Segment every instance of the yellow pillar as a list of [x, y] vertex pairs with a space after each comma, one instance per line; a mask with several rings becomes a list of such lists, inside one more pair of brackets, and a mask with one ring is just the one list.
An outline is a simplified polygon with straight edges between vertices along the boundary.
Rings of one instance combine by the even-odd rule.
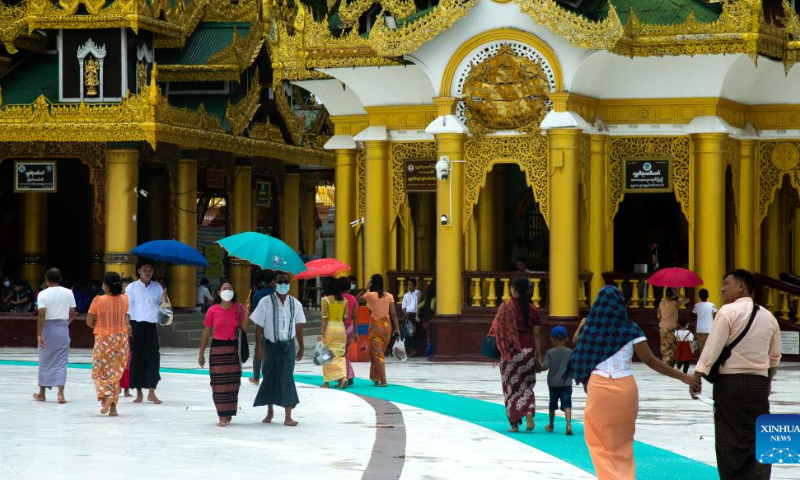
[[608, 165], [606, 149], [607, 145], [607, 135], [591, 135], [591, 158], [590, 201], [588, 251], [589, 249], [588, 268], [593, 274], [590, 291], [589, 300], [593, 301], [598, 291], [603, 287], [605, 283], [602, 277], [606, 262], [606, 220], [607, 216], [606, 201], [606, 172]]
[[[430, 124], [425, 131], [434, 134], [437, 144], [437, 154], [439, 158], [446, 156], [450, 159], [450, 170], [448, 181], [437, 180], [437, 203], [436, 284], [437, 294], [436, 311], [437, 315], [453, 315], [460, 314], [463, 301], [463, 290], [462, 272], [464, 268], [464, 237], [463, 233], [464, 221], [463, 213], [464, 195], [464, 146], [468, 130], [453, 114], [456, 99], [451, 97], [440, 97], [433, 99], [438, 108], [439, 117]], [[448, 221], [444, 225], [440, 220], [441, 215], [448, 215]]]
[[[349, 223], [356, 220], [356, 149], [353, 141], [353, 148], [334, 150], [336, 158], [335, 175], [335, 216], [334, 233], [335, 257], [353, 268], [351, 274], [355, 275], [355, 271], [357, 267], [356, 244], [356, 231]], [[352, 143], [352, 136], [348, 140]]]
[[109, 146], [106, 155], [105, 238], [105, 270], [117, 272], [124, 276], [135, 276], [135, 264], [134, 257], [128, 252], [136, 246], [137, 236], [137, 219], [138, 197], [134, 190], [138, 183], [138, 169], [139, 155], [138, 144], [123, 144], [118, 146]]
[[755, 256], [757, 251], [755, 243], [756, 223], [755, 219], [756, 193], [758, 177], [755, 167], [756, 163], [755, 156], [756, 140], [750, 139], [741, 139], [740, 144], [739, 207], [738, 230], [738, 249], [736, 261], [737, 267], [746, 269], [752, 272], [756, 267], [756, 260]]
[[783, 197], [783, 189], [779, 189], [776, 193], [772, 204], [769, 205], [767, 215], [764, 220], [763, 235], [764, 237], [762, 255], [763, 255], [762, 268], [763, 273], [769, 277], [778, 278], [780, 274], [786, 270], [785, 253], [785, 221], [786, 217], [785, 213]]
[[579, 260], [579, 181], [580, 177], [579, 154], [581, 130], [574, 128], [555, 128], [548, 131], [550, 154], [549, 164], [550, 186], [550, 223], [549, 242], [550, 246], [549, 261], [550, 268], [549, 277], [549, 312], [551, 317], [578, 318]]
[[391, 185], [388, 166], [389, 150], [388, 134], [385, 127], [370, 126], [354, 138], [359, 141], [363, 141], [365, 154], [364, 160], [366, 173], [365, 192], [366, 197], [364, 230], [366, 250], [365, 255], [365, 273], [368, 279], [372, 274], [380, 274], [385, 276], [390, 267], [390, 250], [393, 244], [390, 237], [391, 230], [390, 215], [390, 203]]
[[47, 193], [32, 192], [32, 193], [20, 193], [19, 237], [20, 243], [19, 249], [20, 253], [20, 279], [29, 283], [34, 290], [38, 290], [39, 285], [43, 282], [47, 260], [47, 244], [48, 200]]
[[490, 172], [483, 188], [480, 193], [478, 203], [478, 220], [477, 231], [478, 255], [477, 269], [481, 271], [493, 271], [497, 269], [495, 261], [497, 248], [496, 223], [496, 217], [500, 214], [501, 210], [497, 207], [497, 197], [496, 184], [494, 179], [495, 174]]
[[695, 270], [705, 283], [702, 288], [706, 288], [710, 293], [709, 301], [718, 305], [722, 304], [720, 289], [726, 268], [725, 215], [725, 183], [726, 161], [725, 156], [727, 133], [694, 133], [692, 137], [695, 166], [695, 179], [702, 179], [695, 190], [695, 249]]
[[[300, 246], [300, 178], [299, 172], [294, 171], [285, 173], [284, 182], [284, 187], [282, 207], [283, 227], [283, 236], [282, 240], [290, 247], [299, 252]], [[297, 289], [297, 282], [292, 279], [291, 290], [293, 295], [299, 297], [299, 292]]]
[[[252, 168], [250, 159], [236, 159], [233, 194], [232, 214], [232, 234], [244, 233], [251, 230], [251, 224], [253, 203], [252, 192]], [[251, 265], [247, 262], [231, 259], [230, 266], [229, 280], [237, 293], [240, 300], [245, 302], [251, 286]]]
[[[177, 211], [176, 217], [177, 221], [176, 229], [177, 235], [176, 240], [197, 248], [197, 160], [187, 153], [194, 152], [183, 152], [178, 164], [177, 191], [174, 195], [174, 207]], [[196, 279], [196, 267], [182, 265], [180, 266], [175, 265], [170, 267], [170, 298], [174, 306], [181, 307], [194, 307], [196, 303], [195, 289]], [[233, 207], [238, 210], [238, 204]]]

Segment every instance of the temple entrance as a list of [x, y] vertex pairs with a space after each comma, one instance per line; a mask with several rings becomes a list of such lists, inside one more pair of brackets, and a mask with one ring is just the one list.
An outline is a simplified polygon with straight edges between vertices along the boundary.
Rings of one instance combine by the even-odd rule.
[[[671, 267], [681, 267], [688, 268], [689, 260], [689, 231], [688, 224], [673, 193], [627, 193], [614, 220], [614, 271], [621, 273], [652, 273], [653, 261], [651, 245], [656, 244], [655, 250], [660, 268]], [[647, 265], [647, 272], [636, 272], [636, 265]]]

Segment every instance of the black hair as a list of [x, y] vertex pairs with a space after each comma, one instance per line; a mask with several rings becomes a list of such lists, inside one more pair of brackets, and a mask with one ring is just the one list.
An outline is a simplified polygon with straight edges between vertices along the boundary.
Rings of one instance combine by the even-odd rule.
[[676, 298], [674, 291], [670, 288], [665, 286], [664, 293], [665, 298], [669, 299], [673, 299]]
[[416, 287], [418, 284], [418, 282], [416, 278], [410, 278], [409, 277], [408, 282], [412, 284]]
[[103, 282], [108, 286], [109, 294], [114, 296], [122, 294], [122, 280], [119, 274], [115, 272], [108, 272], [105, 273]]
[[60, 269], [54, 267], [47, 270], [45, 277], [48, 282], [56, 284], [60, 284], [62, 280], [62, 274]]
[[210, 283], [208, 279], [206, 278], [201, 278], [200, 283], [202, 285], [208, 285]]
[[699, 292], [699, 298], [703, 301], [707, 301], [709, 297], [709, 291], [706, 289], [701, 289]]
[[341, 277], [336, 280], [340, 283], [340, 289], [341, 287], [343, 293], [347, 293], [350, 292], [351, 288], [351, 280], [347, 277]]
[[346, 278], [352, 283], [357, 283], [357, 277], [352, 275], [347, 277]]
[[688, 326], [688, 319], [684, 318], [679, 318], [678, 323], [678, 324], [680, 327], [684, 327]]
[[122, 283], [127, 283], [129, 284], [134, 282], [133, 278], [129, 276], [126, 276], [121, 278]]
[[338, 301], [344, 300], [342, 293], [342, 282], [335, 278], [331, 277], [328, 277], [323, 280], [323, 291], [326, 296], [331, 295]]
[[515, 262], [521, 262], [527, 265], [527, 259], [525, 257], [521, 256], [517, 258]]
[[382, 274], [373, 274], [370, 279], [372, 284], [370, 290], [372, 292], [377, 292], [379, 298], [383, 298], [385, 294], [384, 289], [384, 280]]
[[[222, 287], [225, 283], [229, 283], [230, 282], [225, 282], [221, 284], [219, 289], [216, 293], [214, 297], [214, 304], [219, 304], [222, 302], [221, 295], [220, 296]], [[234, 295], [232, 299], [231, 298], [231, 303], [235, 303], [238, 301], [237, 298], [237, 294], [234, 288]]]
[[530, 283], [528, 277], [515, 277], [512, 281], [512, 285], [519, 295], [517, 301], [521, 310], [523, 320], [525, 325], [528, 326], [530, 321], [530, 306], [531, 300], [529, 295]]
[[750, 272], [744, 269], [735, 269], [727, 273], [726, 273], [723, 279], [729, 276], [731, 276], [736, 280], [744, 283], [747, 290], [748, 295], [752, 294], [755, 288], [755, 279], [754, 275]]
[[155, 264], [155, 263], [152, 259], [144, 257], [139, 257], [136, 264], [136, 273], [137, 277], [140, 277], [139, 272], [140, 269], [146, 265], [148, 265], [154, 268]]

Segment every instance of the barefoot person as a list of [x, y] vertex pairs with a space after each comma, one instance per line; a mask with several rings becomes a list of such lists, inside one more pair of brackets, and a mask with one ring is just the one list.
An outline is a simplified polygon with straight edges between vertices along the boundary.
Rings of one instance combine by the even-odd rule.
[[159, 341], [157, 330], [158, 312], [159, 304], [163, 294], [163, 289], [160, 284], [152, 280], [154, 269], [154, 263], [151, 259], [140, 258], [137, 264], [137, 272], [138, 280], [128, 285], [126, 292], [129, 302], [128, 318], [131, 322], [132, 333], [130, 376], [130, 387], [137, 389], [137, 396], [133, 403], [142, 403], [143, 399], [142, 389], [149, 389], [148, 400], [156, 404], [162, 403], [156, 396], [155, 390], [160, 379], [159, 369], [160, 361]]
[[242, 366], [239, 360], [237, 333], [238, 327], [246, 331], [248, 318], [246, 310], [237, 300], [233, 287], [230, 283], [226, 283], [221, 286], [219, 293], [214, 300], [214, 305], [209, 308], [206, 314], [198, 359], [198, 363], [202, 369], [205, 365], [205, 349], [213, 329], [209, 366], [212, 395], [219, 419], [218, 426], [226, 427], [236, 414], [238, 407], [238, 396], [241, 383]]
[[[128, 352], [129, 350], [128, 360], [122, 377], [120, 381], [120, 386], [124, 391], [124, 397], [131, 397], [130, 390], [130, 342], [130, 336], [128, 339]], [[134, 281], [132, 277], [128, 276], [121, 278], [122, 284], [122, 293], [127, 299], [127, 295], [124, 293], [126, 290], [128, 285]]]
[[366, 302], [369, 308], [371, 317], [369, 327], [370, 349], [370, 378], [376, 387], [387, 387], [384, 355], [391, 337], [400, 337], [400, 332], [395, 303], [393, 296], [389, 293], [384, 291], [384, 280], [382, 274], [373, 274], [367, 286], [368, 292], [361, 293], [357, 300]]
[[39, 371], [38, 375], [39, 393], [32, 396], [38, 401], [45, 401], [45, 390], [54, 387], [58, 387], [58, 403], [66, 403], [64, 388], [66, 380], [68, 357], [70, 344], [69, 325], [74, 320], [76, 303], [72, 292], [59, 285], [62, 278], [61, 271], [57, 268], [52, 268], [46, 271], [45, 282], [48, 288], [40, 293], [37, 327], [37, 336], [39, 360]]
[[[252, 313], [251, 318], [256, 325], [257, 355], [263, 359], [263, 379], [253, 406], [268, 406], [268, 413], [262, 423], [271, 423], [274, 416], [273, 406], [277, 405], [285, 409], [285, 418], [284, 425], [293, 427], [298, 425], [291, 415], [299, 400], [293, 376], [295, 362], [302, 358], [304, 348], [302, 330], [306, 320], [301, 302], [289, 295], [290, 283], [289, 274], [279, 272], [276, 277], [276, 293], [262, 299]], [[295, 338], [298, 344], [296, 349]]]
[[322, 387], [328, 388], [330, 382], [335, 382], [340, 389], [344, 389], [348, 386], [347, 363], [345, 359], [347, 339], [345, 321], [348, 314], [348, 305], [342, 294], [342, 285], [339, 280], [332, 278], [327, 278], [324, 285], [325, 295], [321, 300], [321, 332], [317, 338], [331, 351], [333, 358], [329, 364], [323, 365], [323, 382]]
[[628, 318], [625, 301], [620, 290], [613, 286], [605, 286], [598, 293], [568, 364], [566, 376], [584, 385], [587, 392], [584, 420], [584, 435], [598, 480], [632, 480], [636, 479], [633, 447], [635, 427], [639, 409], [639, 396], [631, 365], [634, 351], [642, 362], [658, 373], [680, 380], [689, 385], [693, 379], [656, 358], [649, 347], [642, 329]]
[[120, 382], [129, 360], [129, 337], [131, 333], [131, 324], [127, 321], [128, 299], [122, 292], [122, 281], [118, 273], [108, 272], [104, 276], [103, 290], [105, 294], [95, 297], [87, 313], [86, 323], [89, 328], [93, 328], [95, 338], [92, 359], [92, 377], [94, 381], [98, 399], [101, 403], [101, 414], [109, 413], [110, 416], [117, 416], [117, 405], [119, 400]]
[[510, 290], [512, 298], [504, 302], [499, 308], [490, 330], [490, 335], [495, 337], [497, 346], [501, 356], [500, 363], [502, 386], [507, 416], [511, 432], [518, 432], [522, 419], [526, 418], [526, 431], [532, 431], [535, 427], [533, 418], [535, 407], [534, 387], [536, 380], [536, 374], [541, 365], [542, 349], [540, 343], [540, 318], [538, 310], [531, 302], [528, 293], [530, 289], [528, 277], [515, 277], [512, 282]]

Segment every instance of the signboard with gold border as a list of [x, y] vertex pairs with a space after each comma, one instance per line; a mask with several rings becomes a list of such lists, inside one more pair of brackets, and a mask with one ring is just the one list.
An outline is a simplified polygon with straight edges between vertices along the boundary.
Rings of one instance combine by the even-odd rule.
[[672, 163], [669, 159], [663, 158], [631, 158], [625, 160], [624, 183], [624, 189], [625, 193], [668, 193], [673, 191], [673, 180]]
[[20, 193], [28, 193], [32, 192], [43, 193], [55, 193], [57, 189], [56, 161], [27, 161], [21, 160], [15, 162], [15, 170], [14, 191]]

